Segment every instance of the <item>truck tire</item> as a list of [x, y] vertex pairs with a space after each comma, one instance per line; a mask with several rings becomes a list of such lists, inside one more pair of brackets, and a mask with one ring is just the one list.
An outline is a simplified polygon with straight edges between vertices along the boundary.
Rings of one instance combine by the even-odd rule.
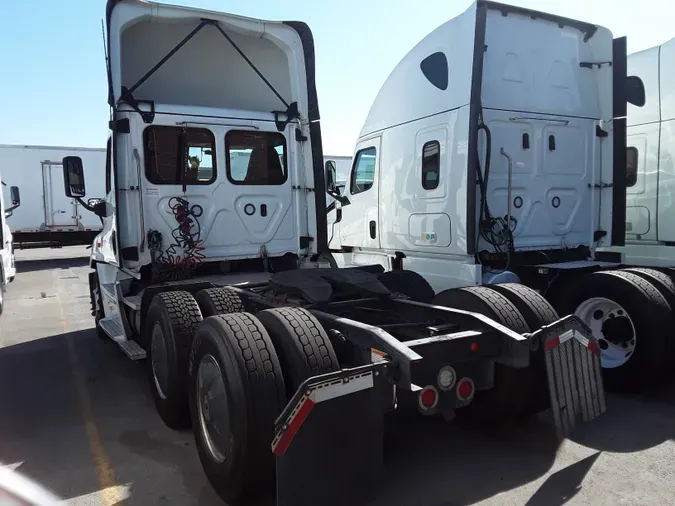
[[622, 271], [600, 271], [580, 278], [560, 300], [560, 313], [575, 314], [590, 326], [599, 342], [604, 381], [607, 389], [618, 391], [636, 391], [644, 388], [653, 389], [663, 377], [670, 362], [668, 352], [672, 347], [671, 325], [672, 317], [670, 305], [656, 287], [646, 279], [630, 272]]
[[188, 399], [188, 366], [191, 347], [194, 336], [202, 317], [199, 307], [191, 294], [185, 291], [169, 291], [156, 294], [151, 301], [145, 320], [144, 333], [149, 342], [146, 350], [149, 381], [156, 410], [163, 421], [169, 428], [180, 429], [189, 427], [190, 421]]
[[195, 295], [195, 299], [199, 305], [203, 318], [211, 316], [230, 313], [245, 312], [244, 305], [238, 293], [226, 287], [218, 287], [199, 290]]
[[417, 302], [431, 303], [435, 295], [435, 292], [428, 282], [419, 274], [413, 271], [407, 270], [393, 270], [382, 273], [378, 277], [379, 281], [388, 289], [393, 293], [399, 293], [404, 295]]
[[206, 476], [218, 495], [229, 505], [241, 500], [250, 499], [264, 492], [274, 484], [275, 462], [270, 446], [273, 437], [275, 420], [286, 404], [284, 382], [279, 360], [268, 334], [258, 319], [249, 313], [233, 313], [205, 318], [195, 336], [190, 363], [190, 381], [189, 396], [193, 430], [198, 454]]
[[[536, 377], [533, 368], [516, 369], [495, 363], [494, 376], [494, 386], [491, 390], [477, 392], [472, 403], [465, 407], [457, 410], [457, 415], [471, 422], [486, 425], [516, 422], [529, 414], [529, 402], [534, 391], [534, 381]], [[432, 304], [480, 313], [521, 334], [529, 332], [529, 328], [524, 317], [513, 303], [503, 295], [487, 286], [475, 286], [442, 291], [434, 299]]]
[[292, 397], [302, 382], [310, 377], [331, 372], [338, 371], [340, 367], [333, 347], [324, 329], [312, 314], [304, 308], [285, 307], [260, 311], [256, 316], [262, 323], [269, 334], [278, 354], [284, 376], [288, 398]]
[[[559, 319], [559, 315], [545, 297], [531, 288], [519, 283], [492, 284], [488, 287], [503, 295], [513, 303], [523, 316], [531, 333], [544, 326], [551, 324]], [[532, 361], [534, 390], [530, 399], [526, 413], [531, 415], [550, 408], [550, 401], [543, 345], [540, 341], [531, 356]]]

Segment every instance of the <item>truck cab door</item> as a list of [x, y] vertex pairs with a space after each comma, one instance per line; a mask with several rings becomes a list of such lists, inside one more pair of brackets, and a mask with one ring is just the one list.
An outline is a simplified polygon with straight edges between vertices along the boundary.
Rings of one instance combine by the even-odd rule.
[[344, 190], [344, 194], [350, 202], [341, 206], [342, 218], [340, 225], [341, 247], [355, 247], [367, 249], [376, 249], [380, 248], [379, 213], [379, 177], [381, 137], [377, 137], [359, 142], [347, 183]]
[[104, 263], [120, 267], [119, 258], [119, 239], [117, 229], [117, 205], [115, 177], [116, 162], [118, 157], [115, 154], [113, 142], [114, 135], [108, 139], [106, 150], [106, 166], [105, 170], [106, 184], [106, 215], [102, 217], [103, 225], [103, 229], [101, 233], [95, 240], [95, 247], [101, 259]]

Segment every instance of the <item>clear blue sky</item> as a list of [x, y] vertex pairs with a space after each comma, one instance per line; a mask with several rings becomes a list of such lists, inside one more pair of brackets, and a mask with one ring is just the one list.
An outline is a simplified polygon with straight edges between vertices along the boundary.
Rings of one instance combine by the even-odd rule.
[[[35, 144], [104, 147], [107, 132], [108, 108], [100, 19], [104, 16], [105, 0], [0, 0], [0, 144]], [[265, 19], [302, 20], [309, 24], [314, 34], [317, 57], [317, 80], [325, 154], [351, 155], [353, 146], [372, 101], [389, 73], [406, 52], [435, 27], [465, 10], [471, 0], [343, 0], [336, 2], [321, 0], [176, 0], [171, 2]], [[657, 45], [675, 36], [669, 0], [506, 0], [510, 3], [603, 25], [616, 35], [628, 35], [629, 53]]]

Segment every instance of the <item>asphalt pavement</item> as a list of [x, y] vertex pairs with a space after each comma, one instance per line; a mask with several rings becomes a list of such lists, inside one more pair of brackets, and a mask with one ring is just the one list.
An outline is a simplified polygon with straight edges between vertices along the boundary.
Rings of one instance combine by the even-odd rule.
[[[89, 309], [87, 249], [80, 247], [16, 251], [18, 275], [5, 294], [5, 309], [0, 319], [0, 463], [36, 480], [70, 505], [141, 506], [222, 506], [202, 472], [190, 432], [175, 432], [165, 427], [155, 413], [143, 362], [131, 363], [112, 341], [98, 338]], [[373, 485], [382, 490], [376, 505], [408, 506], [501, 505], [662, 505], [675, 503], [675, 388], [668, 388], [647, 396], [609, 396], [607, 413], [593, 423], [580, 427], [571, 439], [557, 445], [549, 420], [544, 416], [519, 427], [489, 433], [438, 419], [406, 418], [390, 428], [387, 439], [385, 483]]]

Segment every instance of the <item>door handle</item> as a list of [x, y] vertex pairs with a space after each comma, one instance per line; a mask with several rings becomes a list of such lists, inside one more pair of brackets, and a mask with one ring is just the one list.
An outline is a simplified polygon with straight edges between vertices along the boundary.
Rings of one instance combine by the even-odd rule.
[[370, 237], [371, 239], [375, 239], [376, 237], [376, 222], [374, 221], [370, 221], [369, 224]]

